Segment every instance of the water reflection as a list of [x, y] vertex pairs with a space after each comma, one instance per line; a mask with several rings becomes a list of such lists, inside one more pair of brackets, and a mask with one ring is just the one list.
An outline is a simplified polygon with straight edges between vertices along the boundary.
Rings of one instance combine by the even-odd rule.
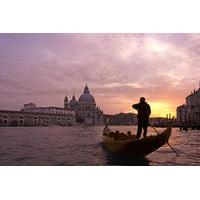
[[139, 157], [135, 157], [126, 155], [125, 157], [125, 155], [115, 154], [107, 152], [106, 153], [106, 163], [107, 165], [118, 166], [149, 166], [149, 160], [147, 158]]

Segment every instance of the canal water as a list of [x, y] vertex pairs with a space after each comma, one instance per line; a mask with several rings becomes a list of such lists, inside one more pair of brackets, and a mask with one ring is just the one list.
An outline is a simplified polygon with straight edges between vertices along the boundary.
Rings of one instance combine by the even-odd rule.
[[[170, 139], [170, 143], [178, 153], [179, 157], [175, 155], [167, 144], [156, 151], [142, 159], [138, 159], [128, 156], [124, 156], [114, 155], [106, 151], [102, 146], [102, 134], [103, 126], [86, 127], [82, 126], [61, 127], [59, 126], [52, 126], [48, 127], [0, 127], [0, 165], [23, 166], [29, 165], [33, 166], [37, 165], [54, 166], [111, 166], [115, 165], [128, 166], [146, 166], [163, 165], [167, 166], [182, 165], [192, 166], [195, 165], [200, 165], [200, 131], [193, 130], [186, 132], [179, 132], [179, 129], [174, 128]], [[132, 133], [136, 133], [136, 127], [126, 126], [113, 126], [109, 127], [114, 130], [126, 131], [130, 130]], [[148, 134], [156, 134], [153, 129], [149, 128]], [[164, 129], [159, 129], [157, 130], [161, 131]]]

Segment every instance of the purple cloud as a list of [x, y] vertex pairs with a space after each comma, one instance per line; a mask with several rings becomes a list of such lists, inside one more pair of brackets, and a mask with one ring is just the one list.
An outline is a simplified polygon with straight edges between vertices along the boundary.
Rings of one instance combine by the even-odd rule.
[[75, 93], [77, 97], [82, 93], [83, 87], [87, 82], [98, 104], [102, 107], [105, 113], [116, 113], [130, 110], [130, 103], [137, 101], [140, 96], [146, 96], [150, 102], [164, 102], [169, 104], [171, 112], [175, 112], [175, 108], [184, 101], [185, 96], [193, 89], [198, 86], [200, 71], [200, 34], [0, 34], [0, 109], [19, 109], [25, 103], [34, 101], [38, 105], [42, 106], [49, 105], [62, 106], [64, 97], [66, 93], [70, 96]]

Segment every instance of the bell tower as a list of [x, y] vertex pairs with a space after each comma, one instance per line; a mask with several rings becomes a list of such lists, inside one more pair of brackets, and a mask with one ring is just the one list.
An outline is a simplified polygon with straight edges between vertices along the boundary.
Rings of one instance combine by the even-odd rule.
[[64, 108], [67, 109], [69, 108], [68, 103], [68, 99], [67, 94], [64, 99]]

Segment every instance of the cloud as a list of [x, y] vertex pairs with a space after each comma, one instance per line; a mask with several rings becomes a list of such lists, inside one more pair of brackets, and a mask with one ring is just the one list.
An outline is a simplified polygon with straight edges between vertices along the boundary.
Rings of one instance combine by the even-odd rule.
[[150, 102], [162, 102], [158, 105], [164, 105], [168, 101], [174, 113], [176, 106], [183, 102], [186, 95], [198, 85], [200, 70], [200, 34], [0, 34], [0, 68], [1, 72], [0, 77], [0, 97], [1, 109], [8, 108], [18, 108], [27, 101], [34, 101], [38, 104], [45, 105], [53, 105], [62, 106], [63, 97], [66, 93], [71, 96], [74, 92], [77, 97], [82, 93], [85, 83], [88, 83], [92, 92], [96, 98], [97, 103], [108, 113], [115, 113], [129, 110], [131, 102], [137, 101], [140, 96], [146, 96]]

